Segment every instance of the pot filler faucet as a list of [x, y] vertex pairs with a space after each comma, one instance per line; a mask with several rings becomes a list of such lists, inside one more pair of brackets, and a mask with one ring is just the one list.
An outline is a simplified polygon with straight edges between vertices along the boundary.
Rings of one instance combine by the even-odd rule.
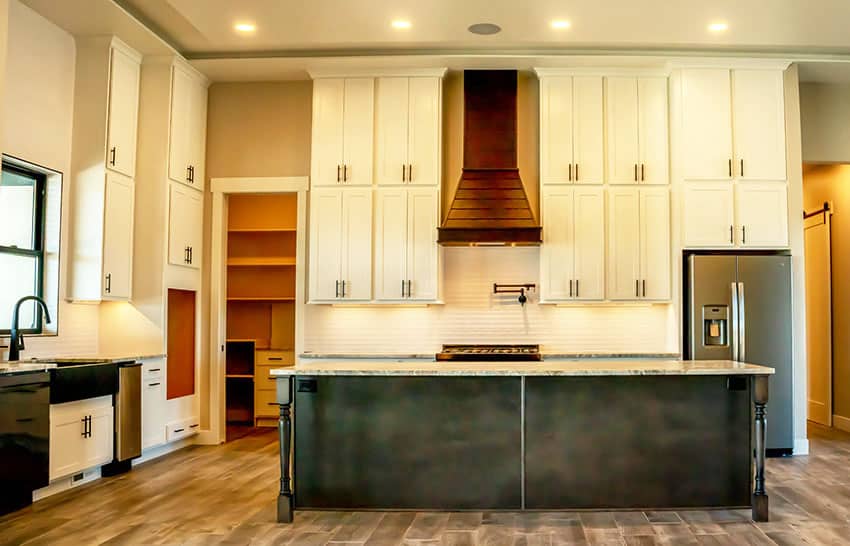
[[51, 324], [51, 321], [47, 305], [44, 300], [36, 296], [25, 296], [17, 301], [13, 308], [12, 320], [10, 330], [10, 337], [8, 361], [16, 361], [20, 359], [20, 351], [25, 349], [23, 334], [19, 332], [19, 310], [22, 303], [29, 300], [35, 301], [42, 309], [44, 313], [46, 322]]

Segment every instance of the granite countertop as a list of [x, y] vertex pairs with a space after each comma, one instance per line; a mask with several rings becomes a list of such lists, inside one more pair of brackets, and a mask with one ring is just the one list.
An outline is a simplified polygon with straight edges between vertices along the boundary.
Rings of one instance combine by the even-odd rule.
[[8, 375], [25, 373], [42, 372], [56, 367], [56, 364], [35, 362], [16, 362], [0, 361], [0, 375]]
[[583, 360], [548, 360], [540, 362], [439, 362], [433, 361], [361, 360], [333, 360], [310, 362], [301, 362], [292, 367], [272, 369], [270, 373], [275, 376], [310, 375], [327, 375], [424, 376], [616, 376], [639, 375], [769, 375], [775, 373], [774, 368], [726, 360], [705, 360], [691, 361], [654, 359], [638, 360], [634, 359], [608, 360], [597, 359]]
[[[542, 356], [544, 360], [585, 359], [596, 359], [600, 358], [609, 359], [677, 359], [681, 358], [681, 353], [649, 353], [621, 352], [547, 353], [543, 352]], [[302, 353], [299, 358], [306, 359], [337, 360], [345, 360], [349, 359], [360, 360], [399, 359], [410, 360], [434, 360], [434, 353], [427, 354], [415, 353], [408, 354], [352, 353]]]
[[86, 355], [58, 356], [39, 358], [35, 358], [28, 360], [23, 360], [20, 362], [41, 363], [54, 363], [58, 362], [65, 363], [83, 362], [86, 363], [113, 363], [145, 360], [165, 357], [165, 354], [134, 354], [100, 354]]

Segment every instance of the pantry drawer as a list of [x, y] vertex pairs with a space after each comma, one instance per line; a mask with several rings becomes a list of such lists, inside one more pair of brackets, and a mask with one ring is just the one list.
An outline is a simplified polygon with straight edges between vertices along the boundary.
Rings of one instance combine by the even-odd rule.
[[275, 378], [270, 375], [270, 371], [281, 366], [261, 366], [259, 365], [255, 367], [254, 381], [256, 390], [270, 390], [274, 391], [276, 388]]
[[276, 391], [262, 390], [258, 390], [255, 394], [255, 417], [276, 417], [279, 413], [279, 408], [276, 402]]
[[288, 351], [258, 350], [255, 355], [255, 365], [265, 365], [288, 366], [294, 365], [294, 351]]

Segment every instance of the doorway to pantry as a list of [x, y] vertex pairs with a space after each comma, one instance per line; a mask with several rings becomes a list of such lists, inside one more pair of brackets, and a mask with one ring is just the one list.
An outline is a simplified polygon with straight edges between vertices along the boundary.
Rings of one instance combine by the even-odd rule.
[[242, 191], [250, 188], [265, 187], [262, 181], [279, 179], [227, 179], [233, 191], [217, 193], [214, 187], [212, 301], [211, 305], [212, 337], [215, 341], [218, 386], [211, 383], [211, 408], [217, 408], [218, 424], [219, 441], [231, 441], [262, 427], [277, 427], [279, 410], [276, 404], [275, 380], [269, 373], [274, 368], [294, 365], [299, 343], [299, 318], [303, 304], [304, 208], [305, 191]]

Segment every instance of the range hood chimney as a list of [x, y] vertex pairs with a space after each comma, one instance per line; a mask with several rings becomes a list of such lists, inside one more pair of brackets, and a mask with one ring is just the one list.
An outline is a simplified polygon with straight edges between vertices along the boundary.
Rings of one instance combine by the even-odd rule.
[[536, 245], [541, 243], [541, 227], [537, 222], [528, 201], [517, 166], [517, 70], [469, 70], [464, 72], [464, 161], [462, 177], [445, 221], [439, 229], [438, 243], [445, 245]]

